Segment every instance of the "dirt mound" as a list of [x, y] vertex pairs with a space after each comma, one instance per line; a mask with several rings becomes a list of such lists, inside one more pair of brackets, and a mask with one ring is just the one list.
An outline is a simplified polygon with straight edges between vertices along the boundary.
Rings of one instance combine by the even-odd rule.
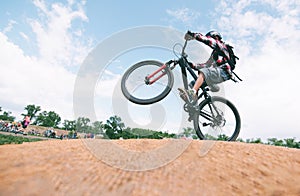
[[116, 141], [100, 140], [51, 140], [32, 143], [26, 143], [19, 145], [8, 145], [0, 146], [0, 195], [105, 195], [164, 195], [168, 194], [177, 195], [252, 195], [256, 194], [263, 195], [300, 195], [300, 150], [256, 144], [202, 141], [196, 140], [120, 140]]

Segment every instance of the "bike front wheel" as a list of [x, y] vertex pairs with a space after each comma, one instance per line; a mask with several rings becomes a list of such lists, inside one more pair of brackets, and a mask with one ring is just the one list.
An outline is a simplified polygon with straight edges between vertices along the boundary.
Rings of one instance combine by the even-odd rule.
[[157, 102], [161, 100], [168, 95], [172, 88], [174, 83], [174, 78], [173, 74], [169, 68], [164, 64], [158, 61], [150, 60], [146, 61], [143, 61], [136, 64], [129, 68], [124, 74], [121, 81], [121, 89], [124, 96], [129, 100], [134, 103], [143, 105], [150, 104]]
[[216, 140], [235, 141], [239, 134], [241, 125], [241, 120], [238, 111], [234, 105], [229, 101], [224, 98], [215, 96], [208, 99], [206, 99], [199, 104], [199, 112], [195, 113], [194, 118], [194, 126], [197, 136], [201, 139]]

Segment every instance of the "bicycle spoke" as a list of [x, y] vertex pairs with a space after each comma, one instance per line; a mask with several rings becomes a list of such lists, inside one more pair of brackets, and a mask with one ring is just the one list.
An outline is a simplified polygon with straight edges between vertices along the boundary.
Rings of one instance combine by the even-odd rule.
[[157, 69], [157, 66], [153, 66], [153, 68], [151, 67], [152, 69], [147, 68], [145, 69], [141, 68], [141, 69], [134, 70], [136, 71], [130, 76], [130, 79], [127, 79], [126, 82], [126, 87], [130, 93], [132, 93], [133, 96], [144, 96], [146, 97], [150, 95], [155, 96], [159, 93], [160, 93], [162, 89], [164, 89], [168, 82], [167, 79], [161, 78], [153, 84], [149, 85], [145, 83], [145, 78], [146, 74], [144, 73], [151, 73], [151, 70], [154, 69], [152, 70]]
[[123, 76], [121, 84], [122, 91], [126, 98], [135, 103], [142, 104], [148, 104], [156, 102], [160, 100], [166, 96], [170, 91], [173, 84], [173, 76], [171, 72], [166, 69], [162, 69], [163, 64], [159, 62], [155, 61], [143, 61], [136, 64], [129, 69]]
[[200, 138], [213, 139], [220, 139], [229, 140], [239, 132], [240, 121], [238, 113], [238, 119], [232, 108], [233, 106], [228, 103], [225, 99], [219, 98], [220, 100], [207, 101], [201, 106], [199, 114], [195, 122], [195, 129], [197, 133]]

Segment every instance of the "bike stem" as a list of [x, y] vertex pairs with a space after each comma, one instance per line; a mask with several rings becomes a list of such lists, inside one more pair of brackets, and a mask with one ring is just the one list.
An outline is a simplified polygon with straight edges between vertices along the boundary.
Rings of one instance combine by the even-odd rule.
[[184, 46], [183, 46], [181, 55], [184, 56], [185, 56], [185, 52], [184, 52], [187, 45], [187, 40], [185, 40]]

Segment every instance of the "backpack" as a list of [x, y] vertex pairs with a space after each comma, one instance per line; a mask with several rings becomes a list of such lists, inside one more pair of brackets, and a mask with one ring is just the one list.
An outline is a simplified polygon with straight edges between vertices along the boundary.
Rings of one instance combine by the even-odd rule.
[[228, 52], [229, 54], [230, 59], [227, 59], [225, 55], [224, 56], [227, 60], [227, 61], [231, 68], [232, 73], [236, 78], [231, 77], [231, 81], [232, 80], [235, 82], [239, 82], [235, 79], [237, 78], [240, 82], [241, 81], [243, 80], [235, 73], [233, 71], [235, 68], [236, 63], [236, 59], [239, 60], [239, 58], [234, 54], [233, 50], [233, 46], [229, 45], [230, 44], [225, 44]]
[[236, 63], [236, 59], [239, 60], [239, 58], [234, 54], [233, 50], [233, 46], [229, 45], [230, 44], [225, 44], [227, 48], [227, 50], [229, 54], [230, 59], [227, 59], [228, 62], [231, 68], [231, 70], [234, 70], [235, 68]]

